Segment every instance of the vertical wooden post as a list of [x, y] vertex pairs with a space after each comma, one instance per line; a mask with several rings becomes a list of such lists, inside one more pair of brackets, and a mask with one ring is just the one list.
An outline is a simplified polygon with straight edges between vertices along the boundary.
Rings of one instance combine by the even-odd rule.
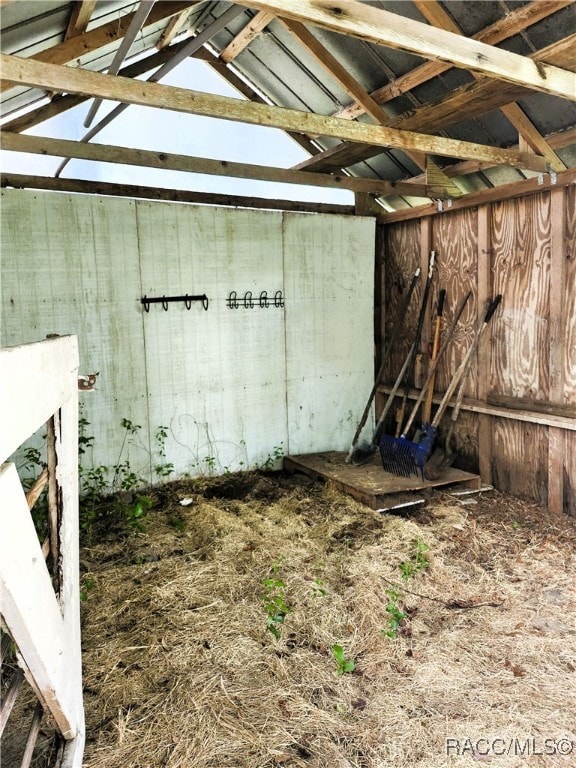
[[[564, 394], [564, 368], [565, 340], [562, 332], [564, 312], [565, 261], [564, 256], [565, 218], [565, 192], [563, 188], [551, 190], [550, 215], [550, 281], [549, 304], [549, 400], [553, 403], [562, 403]], [[548, 466], [548, 510], [557, 513], [563, 511], [564, 497], [564, 433], [561, 429], [549, 427]]]
[[[491, 296], [492, 289], [491, 268], [492, 264], [491, 253], [491, 207], [489, 203], [478, 208], [477, 273], [477, 304], [479, 320], [483, 313], [486, 300]], [[482, 481], [490, 484], [492, 480], [492, 432], [491, 415], [479, 415], [478, 447], [479, 455], [479, 471]], [[490, 382], [491, 350], [491, 326], [487, 326], [478, 346], [477, 357], [477, 398], [482, 401], [486, 401], [489, 392]]]
[[61, 768], [75, 768], [80, 765], [85, 742], [84, 717], [82, 698], [82, 670], [80, 613], [79, 552], [79, 494], [78, 471], [78, 393], [76, 388], [72, 397], [64, 402], [54, 418], [56, 440], [57, 468], [56, 476], [59, 492], [58, 496], [60, 525], [59, 530], [60, 601], [66, 633], [70, 639], [71, 655], [69, 666], [69, 676], [72, 687], [76, 689], [77, 715], [78, 728], [75, 739], [66, 746]]

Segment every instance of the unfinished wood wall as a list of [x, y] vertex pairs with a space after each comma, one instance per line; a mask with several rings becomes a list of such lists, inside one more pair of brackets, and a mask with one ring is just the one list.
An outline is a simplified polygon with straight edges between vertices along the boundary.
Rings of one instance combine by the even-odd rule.
[[[460, 467], [481, 472], [483, 479], [511, 493], [576, 515], [576, 190], [570, 186], [465, 209], [386, 224], [383, 241], [383, 327], [388, 332], [417, 263], [425, 265], [430, 249], [437, 252], [437, 267], [429, 314], [431, 319], [439, 288], [447, 288], [446, 325], [450, 322], [456, 306], [469, 289], [473, 295], [463, 315], [452, 344], [438, 371], [435, 390], [441, 395], [466, 351], [487, 297], [502, 293], [503, 301], [480, 345], [466, 388], [466, 401], [456, 426]], [[419, 297], [414, 297], [402, 340], [392, 358], [385, 377], [387, 385], [394, 381], [407, 350], [418, 309]], [[422, 367], [426, 367], [431, 327], [429, 320], [422, 339]], [[417, 368], [413, 386], [420, 384]]]

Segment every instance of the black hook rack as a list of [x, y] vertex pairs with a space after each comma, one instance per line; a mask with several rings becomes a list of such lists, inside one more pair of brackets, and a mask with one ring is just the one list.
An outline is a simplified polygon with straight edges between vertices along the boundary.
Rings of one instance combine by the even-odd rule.
[[251, 309], [257, 306], [261, 308], [270, 308], [268, 307], [282, 308], [285, 306], [283, 294], [281, 290], [275, 292], [274, 296], [269, 296], [267, 290], [260, 291], [259, 299], [254, 299], [253, 291], [247, 291], [240, 300], [236, 291], [231, 291], [226, 301], [226, 305], [231, 309], [237, 309], [242, 306], [244, 308]]
[[162, 304], [163, 311], [168, 311], [168, 304], [175, 302], [183, 302], [187, 310], [191, 310], [192, 302], [198, 301], [202, 302], [203, 309], [208, 311], [209, 300], [206, 294], [191, 296], [187, 294], [183, 296], [170, 296], [154, 297], [152, 298], [145, 296], [141, 298], [141, 303], [144, 307], [145, 312], [149, 312], [150, 304], [158, 303]]

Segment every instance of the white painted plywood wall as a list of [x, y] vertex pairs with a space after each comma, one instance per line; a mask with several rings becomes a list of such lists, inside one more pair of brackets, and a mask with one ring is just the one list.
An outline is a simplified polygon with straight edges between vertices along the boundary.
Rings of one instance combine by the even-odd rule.
[[[278, 448], [292, 454], [348, 447], [373, 380], [373, 324], [374, 220], [323, 215], [288, 214], [10, 190], [2, 192], [2, 306], [0, 343], [5, 346], [41, 339], [49, 333], [78, 334], [82, 374], [100, 370], [97, 391], [82, 396], [95, 439], [94, 463], [112, 465], [118, 461], [123, 435], [120, 423], [123, 417], [143, 426], [129, 456], [135, 470], [145, 473], [154, 465], [154, 434], [159, 425], [168, 426], [167, 459], [175, 464], [178, 474], [233, 470], [264, 463]], [[230, 309], [225, 303], [231, 291], [254, 294], [283, 292], [285, 308]], [[208, 294], [208, 312], [195, 302], [189, 311], [181, 304], [170, 304], [167, 313], [157, 304], [144, 313], [140, 297], [185, 294]]]
[[286, 292], [289, 297], [286, 307], [287, 411], [290, 454], [298, 454], [320, 451], [348, 449], [373, 381], [373, 344], [374, 234], [365, 219], [327, 216], [304, 217], [287, 213], [284, 217], [284, 269]]

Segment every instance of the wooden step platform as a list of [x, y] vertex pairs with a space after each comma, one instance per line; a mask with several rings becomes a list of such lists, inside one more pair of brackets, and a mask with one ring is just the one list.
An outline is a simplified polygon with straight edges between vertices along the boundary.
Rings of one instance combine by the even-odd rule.
[[359, 466], [345, 463], [346, 452], [326, 452], [284, 457], [283, 464], [286, 471], [300, 471], [314, 478], [332, 482], [342, 491], [375, 510], [386, 508], [386, 497], [390, 495], [455, 484], [477, 490], [481, 487], [480, 476], [450, 467], [445, 469], [438, 479], [429, 481], [415, 476], [409, 478], [397, 476], [384, 471], [378, 452], [368, 462]]

